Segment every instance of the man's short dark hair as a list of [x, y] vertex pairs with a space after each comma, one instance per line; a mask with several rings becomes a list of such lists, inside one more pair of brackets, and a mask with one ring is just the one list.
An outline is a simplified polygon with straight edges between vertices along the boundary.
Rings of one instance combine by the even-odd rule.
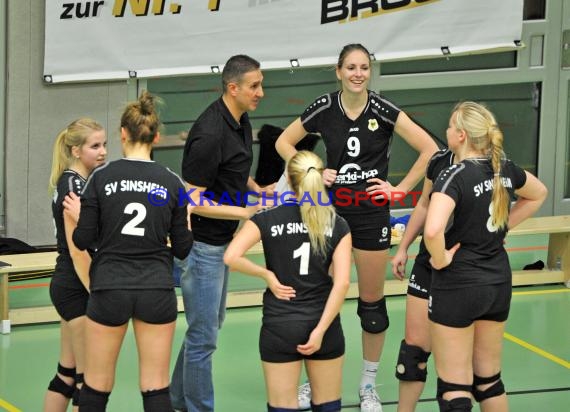
[[228, 60], [225, 65], [222, 72], [222, 82], [224, 91], [226, 91], [227, 87], [230, 82], [236, 83], [240, 83], [244, 74], [252, 71], [259, 70], [260, 64], [258, 61], [246, 55], [234, 55]]

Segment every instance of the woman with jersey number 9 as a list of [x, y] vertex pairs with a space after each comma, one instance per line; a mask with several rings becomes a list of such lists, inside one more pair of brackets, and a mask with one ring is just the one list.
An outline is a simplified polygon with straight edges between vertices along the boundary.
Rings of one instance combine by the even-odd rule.
[[[339, 313], [349, 286], [351, 237], [346, 221], [336, 214], [327, 197], [322, 180], [323, 163], [318, 156], [308, 151], [300, 151], [288, 161], [286, 170], [290, 185], [296, 196], [277, 207], [260, 212], [244, 224], [230, 244], [224, 256], [224, 262], [234, 270], [264, 279], [268, 286], [263, 298], [263, 322], [260, 334], [259, 347], [265, 378], [268, 399], [267, 410], [272, 412], [298, 411], [297, 388], [303, 360], [313, 387], [311, 410], [325, 412], [341, 411], [341, 398], [342, 367], [344, 356], [344, 340]], [[261, 240], [263, 244], [266, 268], [256, 264], [244, 256], [248, 249]], [[332, 262], [336, 269], [331, 277], [328, 270]], [[324, 202], [316, 201], [324, 198]]]
[[[483, 412], [508, 411], [508, 403], [500, 373], [503, 334], [510, 307], [512, 275], [504, 241], [507, 232], [537, 211], [547, 196], [547, 189], [538, 179], [504, 157], [503, 136], [493, 115], [484, 105], [467, 101], [458, 104], [453, 110], [447, 131], [448, 146], [455, 154], [458, 163], [441, 172], [434, 183], [424, 230], [424, 237], [433, 268], [428, 310], [430, 322], [430, 331], [437, 375], [437, 395], [440, 411], [468, 411], [472, 409], [471, 396], [479, 403]], [[510, 201], [512, 195], [519, 197], [511, 208]]]
[[[97, 244], [90, 270], [91, 293], [87, 307], [87, 317], [85, 331], [85, 380], [80, 395], [79, 412], [104, 411], [114, 383], [117, 358], [131, 318], [139, 357], [139, 383], [145, 411], [159, 412], [172, 410], [169, 392], [169, 370], [172, 342], [177, 314], [177, 304], [172, 273], [173, 256], [182, 259], [187, 256], [192, 245], [192, 234], [188, 229], [186, 206], [179, 198], [185, 187], [180, 178], [168, 169], [153, 162], [150, 158], [152, 146], [159, 138], [159, 123], [153, 96], [144, 91], [138, 101], [128, 104], [121, 118], [121, 142], [125, 158], [109, 163], [95, 170], [86, 184], [81, 201], [80, 217], [72, 239], [80, 250]], [[170, 236], [171, 247], [166, 246]]]
[[[385, 339], [385, 332], [389, 325], [384, 294], [384, 284], [391, 235], [389, 205], [394, 197], [410, 191], [423, 176], [427, 162], [438, 147], [429, 135], [396, 106], [385, 98], [367, 88], [370, 79], [371, 65], [370, 52], [360, 44], [348, 44], [341, 50], [336, 68], [336, 75], [341, 84], [341, 90], [320, 96], [306, 109], [304, 113], [286, 128], [276, 143], [276, 149], [286, 161], [296, 153], [295, 146], [308, 133], [320, 133], [326, 146], [327, 162], [323, 177], [324, 183], [332, 188], [333, 199], [338, 213], [348, 221], [353, 240], [353, 252], [358, 278], [359, 299], [357, 312], [361, 320], [362, 334], [363, 364], [359, 394], [361, 412], [378, 412], [382, 410], [379, 396], [375, 390], [378, 367]], [[387, 180], [390, 143], [394, 131], [419, 153], [417, 160], [397, 186], [392, 186]], [[301, 408], [307, 408], [311, 396], [310, 385], [306, 384], [299, 387], [299, 400]]]

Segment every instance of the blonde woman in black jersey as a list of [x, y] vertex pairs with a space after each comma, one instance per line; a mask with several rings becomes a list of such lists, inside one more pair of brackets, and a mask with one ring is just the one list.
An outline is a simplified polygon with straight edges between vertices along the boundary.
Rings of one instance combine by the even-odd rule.
[[[172, 342], [177, 314], [177, 303], [172, 275], [173, 256], [183, 259], [187, 256], [192, 244], [192, 234], [188, 229], [186, 204], [180, 200], [185, 192], [183, 184], [179, 177], [166, 168], [153, 162], [150, 158], [152, 146], [159, 138], [159, 121], [152, 96], [145, 91], [137, 102], [129, 103], [121, 118], [121, 142], [125, 158], [108, 163], [96, 169], [89, 178], [82, 197], [80, 217], [72, 239], [80, 250], [97, 244], [90, 270], [91, 293], [87, 307], [85, 380], [80, 395], [79, 412], [104, 411], [114, 383], [117, 359], [129, 323], [132, 319], [139, 360], [139, 383], [145, 412], [172, 411], [169, 393], [169, 370]], [[140, 406], [133, 406], [131, 410], [141, 410]], [[171, 246], [166, 245], [169, 237]]]
[[81, 194], [87, 178], [94, 168], [104, 163], [106, 156], [106, 135], [102, 125], [89, 118], [81, 118], [74, 121], [58, 134], [54, 145], [52, 166], [49, 185], [49, 191], [52, 196], [52, 211], [56, 235], [58, 255], [54, 272], [50, 285], [50, 297], [54, 306], [61, 318], [61, 331], [60, 354], [57, 373], [49, 384], [44, 403], [44, 412], [63, 412], [67, 410], [70, 399], [73, 398], [74, 410], [77, 410], [79, 389], [83, 378], [84, 358], [84, 334], [85, 314], [89, 293], [89, 267], [91, 258], [88, 252], [78, 250], [71, 238], [78, 217], [63, 211], [68, 193], [77, 196]]
[[[473, 398], [479, 403], [483, 412], [503, 412], [509, 410], [504, 386], [500, 375], [503, 334], [510, 307], [512, 275], [504, 241], [507, 232], [537, 211], [547, 196], [547, 189], [538, 179], [505, 158], [503, 151], [503, 136], [494, 115], [483, 105], [473, 102], [461, 102], [453, 110], [447, 131], [448, 144], [459, 162], [440, 173], [434, 184], [425, 224], [424, 237], [433, 268], [428, 310], [433, 353], [438, 376], [437, 395], [440, 411], [471, 411]], [[510, 208], [510, 197], [517, 195], [517, 201]]]
[[[263, 299], [263, 324], [261, 329], [259, 347], [265, 378], [268, 399], [267, 410], [271, 412], [298, 411], [297, 386], [304, 361], [313, 390], [311, 410], [326, 412], [340, 411], [341, 405], [341, 389], [344, 342], [339, 313], [349, 285], [351, 237], [347, 223], [334, 212], [322, 181], [323, 163], [314, 153], [300, 150], [287, 164], [288, 180], [297, 198], [276, 207], [259, 213], [245, 223], [225, 252], [224, 261], [234, 270], [264, 279], [268, 286]], [[266, 268], [254, 263], [244, 256], [247, 250], [261, 240], [263, 244]], [[335, 269], [332, 276], [327, 272], [332, 262]]]

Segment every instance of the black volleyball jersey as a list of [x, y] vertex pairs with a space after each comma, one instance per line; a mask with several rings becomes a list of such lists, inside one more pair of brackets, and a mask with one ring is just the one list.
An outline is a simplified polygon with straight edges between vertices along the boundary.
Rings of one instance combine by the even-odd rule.
[[[492, 225], [491, 212], [491, 203], [494, 173], [489, 159], [467, 159], [442, 171], [434, 182], [433, 193], [440, 192], [454, 199], [453, 222], [448, 225], [445, 236], [447, 250], [460, 241], [461, 246], [456, 252], [450, 265], [442, 270], [433, 270], [432, 288], [447, 289], [479, 285], [491, 285], [510, 281], [511, 271], [507, 254], [503, 244], [507, 232], [506, 228], [498, 229]], [[514, 196], [514, 191], [522, 187], [526, 181], [526, 174], [522, 169], [509, 160], [505, 160], [501, 169], [501, 178], [510, 196]]]
[[[444, 149], [436, 152], [429, 161], [426, 171], [426, 178], [430, 180], [432, 184], [441, 172], [453, 164], [454, 155], [452, 151], [448, 149]], [[423, 264], [428, 264], [430, 257], [422, 237], [420, 243], [418, 253], [416, 257], [416, 262]]]
[[[168, 289], [174, 286], [172, 275], [172, 255], [181, 258], [186, 258], [192, 244], [192, 234], [187, 228], [187, 215], [183, 183], [179, 177], [168, 169], [152, 161], [129, 159], [120, 159], [97, 168], [88, 179], [81, 201], [81, 212], [79, 222], [72, 238], [80, 250], [96, 241], [98, 248], [93, 257], [90, 272], [91, 290], [120, 289]], [[167, 245], [167, 238], [170, 233], [171, 249]]]
[[269, 288], [265, 291], [263, 299], [263, 321], [266, 322], [320, 319], [333, 284], [332, 279], [328, 273], [334, 252], [339, 242], [349, 231], [348, 225], [342, 217], [336, 215], [334, 227], [326, 232], [328, 243], [325, 256], [313, 253], [306, 227], [302, 222], [299, 206], [294, 203], [286, 203], [277, 207], [257, 213], [250, 219], [259, 227], [265, 255], [266, 267], [274, 273], [282, 284], [293, 287], [296, 291], [296, 297], [290, 301], [280, 300], [275, 297]]
[[[389, 210], [389, 202], [384, 206], [375, 205], [368, 199], [363, 199], [362, 195], [368, 185], [367, 180], [374, 177], [386, 180], [388, 173], [388, 162], [390, 154], [390, 146], [396, 121], [400, 112], [399, 108], [376, 92], [368, 91], [368, 101], [364, 110], [356, 120], [352, 120], [347, 117], [341, 103], [341, 91], [318, 97], [305, 111], [300, 118], [306, 131], [321, 134], [326, 148], [327, 156], [327, 168], [337, 170], [337, 177], [332, 189], [334, 201], [340, 213], [362, 213], [373, 208]], [[360, 197], [354, 192], [360, 192]]]
[[69, 251], [66, 238], [63, 214], [64, 209], [63, 202], [66, 196], [71, 192], [80, 196], [86, 181], [84, 178], [75, 171], [66, 169], [59, 178], [52, 199], [52, 212], [55, 229], [55, 233], [58, 253], [52, 282], [69, 286], [81, 284], [78, 277], [77, 277]]

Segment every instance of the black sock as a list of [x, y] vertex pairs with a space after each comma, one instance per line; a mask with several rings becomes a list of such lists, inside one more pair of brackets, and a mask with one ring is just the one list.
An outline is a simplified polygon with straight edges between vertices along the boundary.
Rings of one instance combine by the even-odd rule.
[[338, 400], [326, 402], [321, 404], [313, 404], [311, 401], [311, 408], [312, 412], [337, 412], [341, 411], [341, 401], [339, 398]]
[[141, 392], [143, 398], [144, 412], [171, 412], [173, 409], [171, 402], [169, 391], [169, 386], [162, 389]]

